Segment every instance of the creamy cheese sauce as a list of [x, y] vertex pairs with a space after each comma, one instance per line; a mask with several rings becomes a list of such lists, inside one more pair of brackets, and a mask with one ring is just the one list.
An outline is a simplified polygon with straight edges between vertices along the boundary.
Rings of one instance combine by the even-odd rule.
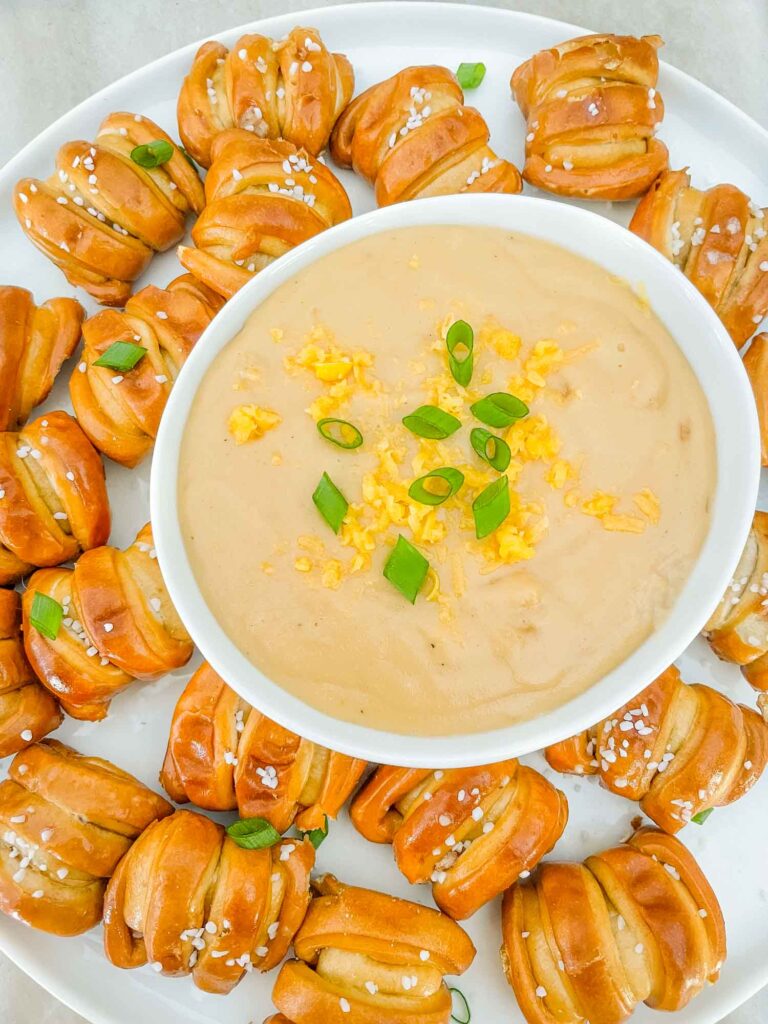
[[[626, 283], [563, 248], [498, 229], [447, 226], [398, 230], [373, 236], [322, 258], [275, 291], [211, 365], [194, 400], [181, 451], [179, 490], [181, 530], [197, 581], [211, 610], [236, 645], [273, 681], [311, 705], [335, 717], [379, 729], [418, 735], [451, 735], [498, 728], [545, 713], [579, 694], [632, 653], [664, 620], [685, 582], [705, 539], [716, 480], [714, 433], [707, 402], [688, 363], [661, 322]], [[496, 537], [475, 541], [470, 501], [496, 475], [470, 448], [471, 401], [497, 390], [515, 393], [529, 402], [530, 416], [508, 430], [494, 430], [513, 446], [510, 485], [521, 507]], [[381, 573], [398, 533], [415, 543], [433, 567], [412, 606]], [[406, 498], [409, 482], [440, 464], [460, 465], [468, 477], [461, 493], [432, 512]], [[468, 394], [450, 382], [443, 332], [458, 317], [475, 328], [475, 367]], [[430, 401], [458, 415], [463, 427], [445, 442], [421, 441], [400, 424], [403, 416]], [[312, 494], [324, 470], [352, 505], [349, 522], [335, 536], [313, 505]], [[314, 421], [320, 413], [351, 421], [364, 433], [364, 445], [344, 452], [320, 437]], [[241, 406], [277, 413], [261, 436], [237, 444], [231, 429]], [[340, 359], [356, 365], [342, 383], [317, 378], [316, 364]]]

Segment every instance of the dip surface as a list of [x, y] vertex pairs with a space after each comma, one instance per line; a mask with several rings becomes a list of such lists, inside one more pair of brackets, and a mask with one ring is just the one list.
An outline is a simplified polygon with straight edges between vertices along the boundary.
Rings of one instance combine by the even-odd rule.
[[[692, 370], [665, 327], [625, 282], [563, 248], [498, 229], [445, 226], [396, 230], [375, 235], [322, 258], [272, 293], [212, 364], [195, 398], [182, 445], [179, 484], [180, 526], [195, 575], [209, 607], [234, 643], [277, 685], [332, 716], [375, 728], [417, 735], [451, 735], [495, 729], [538, 716], [578, 695], [628, 656], [663, 621], [686, 581], [706, 536], [716, 476], [714, 433], [708, 406]], [[486, 428], [510, 443], [511, 516], [489, 537], [476, 541], [471, 500], [499, 476], [470, 447], [471, 403], [494, 391], [515, 394], [528, 404], [531, 414], [505, 429]], [[399, 534], [415, 545], [432, 567], [413, 605], [383, 576], [383, 567]], [[411, 482], [437, 466], [457, 467], [466, 475], [462, 490], [439, 507], [422, 506], [407, 496]], [[459, 317], [474, 327], [474, 372], [467, 390], [456, 384], [449, 372], [444, 333]], [[427, 440], [409, 433], [401, 419], [426, 403], [458, 416], [463, 427], [446, 440]], [[313, 505], [312, 494], [325, 471], [351, 506], [337, 535]], [[356, 425], [365, 440], [357, 450], [342, 450], [319, 435], [316, 419], [333, 415]]]

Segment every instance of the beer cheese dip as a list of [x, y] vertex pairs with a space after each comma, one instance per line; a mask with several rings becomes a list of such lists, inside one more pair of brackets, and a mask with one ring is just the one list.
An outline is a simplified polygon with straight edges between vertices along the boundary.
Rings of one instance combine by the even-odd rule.
[[707, 533], [717, 471], [713, 425], [703, 392], [677, 344], [640, 295], [606, 270], [553, 244], [494, 228], [432, 225], [377, 234], [318, 259], [272, 293], [212, 363], [195, 397], [180, 452], [179, 499], [181, 531], [201, 592], [221, 626], [245, 655], [274, 683], [328, 715], [373, 728], [414, 735], [451, 735], [496, 729], [540, 715], [574, 698], [630, 655], [663, 622], [689, 575]]

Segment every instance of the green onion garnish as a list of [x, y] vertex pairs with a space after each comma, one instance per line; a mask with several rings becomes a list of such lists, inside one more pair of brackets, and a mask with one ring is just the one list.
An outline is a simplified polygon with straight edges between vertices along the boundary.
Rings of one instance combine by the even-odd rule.
[[348, 509], [348, 503], [326, 472], [324, 472], [312, 496], [312, 500], [320, 513], [334, 532], [338, 533]]
[[464, 387], [468, 387], [473, 371], [473, 353], [474, 335], [472, 327], [465, 321], [457, 320], [450, 327], [446, 336], [446, 344], [449, 355], [449, 367], [453, 376], [457, 383]]
[[143, 347], [131, 342], [118, 341], [113, 343], [92, 365], [106, 367], [122, 372], [130, 371], [144, 358], [147, 350]]
[[503, 428], [525, 417], [529, 412], [528, 406], [521, 400], [515, 396], [504, 392], [497, 392], [489, 395], [471, 405], [470, 409], [474, 416], [482, 422], [494, 428]]
[[179, 151], [185, 158], [193, 169], [197, 172], [197, 168], [195, 164], [194, 160], [187, 150], [181, 146], [177, 146]]
[[484, 63], [479, 62], [475, 63], [461, 63], [458, 68], [456, 73], [458, 81], [462, 89], [473, 89], [478, 87], [482, 82], [485, 76], [486, 70]]
[[426, 558], [409, 542], [400, 534], [397, 542], [386, 561], [382, 574], [413, 604], [423, 584], [429, 569], [429, 564]]
[[167, 162], [172, 158], [174, 151], [173, 145], [165, 140], [155, 140], [149, 143], [137, 146], [130, 153], [131, 160], [144, 168], [151, 169], [159, 166]]
[[[432, 471], [415, 480], [411, 485], [408, 492], [409, 496], [421, 504], [436, 506], [441, 504], [458, 492], [464, 482], [464, 475], [457, 469], [450, 467], [443, 467]], [[428, 485], [428, 481], [434, 481], [435, 485], [432, 489]]]
[[713, 812], [715, 808], [707, 808], [696, 814], [691, 817], [691, 821], [699, 825], [703, 825], [708, 818]]
[[252, 850], [270, 848], [281, 840], [281, 835], [265, 818], [257, 818], [238, 819], [226, 828], [227, 835], [241, 848]]
[[471, 1018], [471, 1012], [468, 1001], [462, 992], [456, 988], [449, 988], [449, 991], [453, 997], [458, 997], [462, 1005], [460, 1008], [461, 1017], [452, 1011], [450, 1019], [458, 1024], [470, 1024]]
[[503, 473], [509, 465], [511, 458], [510, 448], [506, 441], [483, 428], [472, 428], [470, 435], [470, 441], [475, 453], [499, 472]]
[[330, 417], [319, 420], [316, 425], [318, 430], [322, 437], [341, 448], [349, 450], [359, 448], [363, 442], [363, 435], [353, 424], [344, 420]]
[[472, 506], [475, 521], [476, 535], [477, 539], [482, 539], [497, 529], [504, 521], [510, 513], [510, 504], [508, 478], [502, 475], [482, 491], [475, 499]]
[[316, 851], [322, 843], [327, 838], [329, 831], [329, 820], [327, 815], [325, 816], [324, 825], [320, 828], [312, 829], [305, 833], [305, 834]]
[[42, 635], [52, 641], [56, 639], [63, 619], [63, 608], [56, 600], [41, 592], [35, 592], [30, 613], [30, 623]]
[[410, 431], [418, 436], [433, 439], [445, 439], [461, 427], [461, 422], [455, 416], [442, 410], [436, 406], [424, 405], [403, 418], [402, 422]]

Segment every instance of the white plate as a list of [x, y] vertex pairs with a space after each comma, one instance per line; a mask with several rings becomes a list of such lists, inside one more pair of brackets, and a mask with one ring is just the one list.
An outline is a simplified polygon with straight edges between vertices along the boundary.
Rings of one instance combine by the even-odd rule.
[[[282, 16], [217, 34], [229, 46], [246, 30], [279, 36], [297, 24], [316, 25], [331, 48], [347, 53], [355, 67], [358, 91], [411, 63], [443, 63], [453, 68], [461, 61], [483, 60], [489, 68], [484, 83], [470, 98], [490, 121], [494, 147], [520, 165], [523, 153], [524, 121], [509, 97], [508, 81], [512, 70], [532, 53], [585, 30], [526, 14], [467, 6], [401, 2], [359, 5]], [[100, 928], [75, 939], [59, 939], [32, 931], [5, 917], [0, 918], [0, 947], [34, 978], [71, 1007], [98, 1024], [180, 1021], [202, 1024], [260, 1024], [271, 1010], [270, 994], [275, 975], [249, 977], [227, 998], [204, 995], [187, 979], [163, 979], [147, 968], [124, 972], [110, 966], [102, 956]], [[768, 892], [764, 887], [768, 828], [765, 782], [735, 806], [715, 812], [704, 827], [689, 825], [682, 834], [717, 891], [725, 913], [731, 951], [720, 982], [697, 998], [687, 1010], [667, 1017], [672, 1024], [713, 1024], [768, 982]], [[70, 139], [91, 138], [101, 119], [113, 109], [144, 113], [176, 135], [175, 107], [178, 90], [197, 46], [189, 46], [127, 77], [74, 109], [25, 148], [0, 174], [0, 280], [30, 287], [39, 300], [71, 291], [58, 271], [25, 240], [12, 212], [10, 196], [13, 183], [24, 175], [48, 176], [57, 146]], [[730, 180], [764, 203], [768, 197], [757, 173], [768, 165], [768, 134], [730, 103], [675, 69], [664, 66], [659, 80], [667, 111], [661, 133], [675, 167], [690, 164], [698, 186]], [[148, 685], [137, 684], [116, 699], [106, 722], [95, 724], [68, 722], [55, 735], [85, 752], [106, 755], [150, 784], [156, 786], [172, 710], [189, 670]], [[559, 858], [579, 858], [628, 834], [636, 805], [598, 789], [594, 781], [562, 778], [544, 770], [568, 794], [572, 821], [555, 852]], [[520, 1024], [522, 1018], [498, 964], [499, 914], [497, 902], [475, 916], [467, 926], [479, 949], [476, 964], [459, 983], [470, 1001], [474, 1020], [487, 1024]], [[390, 850], [366, 843], [345, 819], [336, 824], [319, 852], [319, 869], [332, 870], [343, 879], [430, 903], [428, 889], [409, 887], [393, 866]], [[149, 464], [131, 472], [109, 464], [108, 477], [114, 516], [113, 541], [123, 546], [147, 517]], [[700, 640], [678, 661], [686, 680], [710, 682], [744, 703], [754, 698], [736, 668], [719, 664]], [[166, 284], [180, 269], [172, 252], [156, 259], [142, 283]], [[357, 213], [373, 207], [370, 190], [349, 173], [341, 174]], [[633, 205], [586, 204], [626, 224]], [[69, 407], [64, 371], [47, 408]], [[632, 1020], [641, 1024], [662, 1018], [642, 1006]], [[542, 770], [544, 761], [536, 754], [524, 760]]]

